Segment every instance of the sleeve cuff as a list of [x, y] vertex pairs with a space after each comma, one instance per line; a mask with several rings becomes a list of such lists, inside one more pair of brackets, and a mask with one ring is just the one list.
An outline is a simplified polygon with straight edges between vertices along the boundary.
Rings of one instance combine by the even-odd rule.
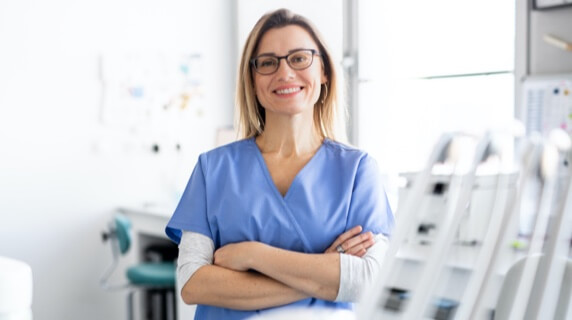
[[362, 257], [358, 257], [346, 254], [340, 254], [340, 276], [338, 293], [335, 302], [357, 302], [359, 299], [364, 288], [371, 283], [381, 268], [382, 264], [388, 245], [388, 239], [382, 233], [375, 236], [376, 243], [367, 251], [366, 255]]

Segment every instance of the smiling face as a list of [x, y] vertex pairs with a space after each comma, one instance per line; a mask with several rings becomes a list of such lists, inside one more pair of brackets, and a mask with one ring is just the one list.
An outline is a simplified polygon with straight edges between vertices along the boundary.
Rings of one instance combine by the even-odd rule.
[[[327, 81], [320, 58], [316, 55], [311, 66], [302, 70], [296, 70], [291, 68], [284, 59], [280, 59], [278, 70], [270, 75], [262, 75], [253, 70], [256, 95], [260, 104], [264, 107], [267, 116], [274, 114], [289, 115], [294, 115], [302, 113], [312, 115], [313, 107], [320, 95], [320, 85]], [[289, 25], [284, 27], [271, 29], [266, 32], [260, 42], [255, 56], [265, 55], [284, 56], [299, 49], [312, 49], [318, 51], [318, 47], [308, 32], [302, 27], [295, 25]]]

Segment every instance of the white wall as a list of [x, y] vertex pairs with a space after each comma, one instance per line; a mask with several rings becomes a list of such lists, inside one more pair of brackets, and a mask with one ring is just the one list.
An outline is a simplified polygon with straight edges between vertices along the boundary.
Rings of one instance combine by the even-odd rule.
[[[104, 293], [98, 286], [99, 277], [109, 261], [108, 248], [102, 245], [99, 234], [117, 205], [175, 199], [174, 190], [182, 188], [199, 152], [215, 145], [215, 127], [231, 125], [232, 117], [236, 46], [232, 32], [235, 18], [226, 1], [143, 0], [137, 1], [1, 0], [0, 8], [0, 255], [23, 260], [31, 265], [34, 277], [34, 293], [33, 310], [35, 320], [98, 319], [120, 319], [124, 317], [124, 293]], [[101, 98], [98, 62], [99, 57], [127, 53], [163, 52], [168, 53], [202, 52], [204, 59], [204, 111], [190, 132], [193, 143], [184, 158], [148, 152], [146, 148], [128, 148], [98, 121]], [[178, 165], [176, 173], [169, 168], [175, 161]]]

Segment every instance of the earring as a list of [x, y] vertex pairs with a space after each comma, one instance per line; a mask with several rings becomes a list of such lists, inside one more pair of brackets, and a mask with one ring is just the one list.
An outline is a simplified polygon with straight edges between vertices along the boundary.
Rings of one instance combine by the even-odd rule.
[[325, 102], [326, 97], [327, 99], [328, 93], [328, 88], [327, 83], [324, 83], [323, 85], [325, 89], [325, 93], [322, 98], [321, 101], [322, 106]]

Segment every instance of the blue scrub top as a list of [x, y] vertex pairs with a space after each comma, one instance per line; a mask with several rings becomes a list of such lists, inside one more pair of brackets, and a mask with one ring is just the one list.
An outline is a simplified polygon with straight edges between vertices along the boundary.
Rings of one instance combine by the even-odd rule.
[[[323, 253], [340, 234], [357, 225], [361, 225], [363, 230], [389, 236], [394, 225], [394, 219], [381, 182], [376, 162], [366, 152], [326, 139], [313, 157], [296, 176], [284, 197], [274, 184], [254, 137], [232, 143], [201, 154], [180, 201], [165, 230], [172, 241], [179, 243], [183, 230], [197, 232], [213, 239], [215, 250], [227, 244], [244, 241], [259, 241], [279, 248], [306, 253]], [[250, 311], [241, 311], [198, 304], [195, 319], [243, 319], [275, 308]], [[315, 307], [352, 308], [351, 304], [309, 298], [287, 305], [299, 307]]]

